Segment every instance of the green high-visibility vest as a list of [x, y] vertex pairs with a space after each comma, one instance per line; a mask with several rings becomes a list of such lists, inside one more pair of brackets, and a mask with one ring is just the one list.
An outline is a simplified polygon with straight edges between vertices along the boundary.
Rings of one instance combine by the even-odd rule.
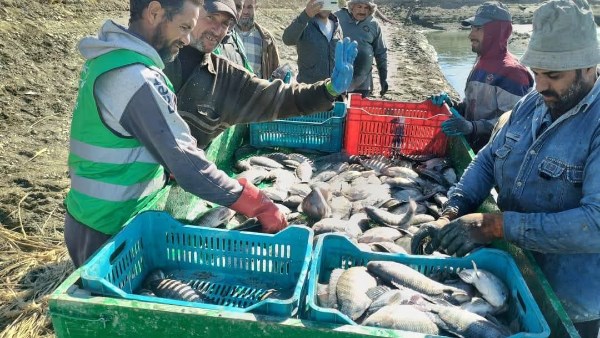
[[[150, 58], [130, 50], [120, 49], [89, 60], [85, 63], [80, 77], [78, 98], [75, 106], [71, 128], [70, 149], [68, 161], [71, 186], [65, 201], [66, 208], [74, 219], [104, 234], [116, 234], [128, 220], [161, 196], [166, 182], [164, 169], [137, 139], [118, 135], [105, 126], [98, 108], [94, 93], [94, 84], [99, 76], [111, 70], [135, 64], [142, 64], [150, 68], [158, 68]], [[166, 85], [173, 91], [170, 81], [163, 75]]]

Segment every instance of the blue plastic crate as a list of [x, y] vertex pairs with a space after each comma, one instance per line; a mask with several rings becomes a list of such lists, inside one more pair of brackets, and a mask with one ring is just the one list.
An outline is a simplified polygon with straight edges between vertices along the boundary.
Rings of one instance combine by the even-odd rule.
[[[518, 318], [518, 322], [521, 332], [510, 337], [527, 337], [544, 338], [549, 336], [550, 329], [517, 267], [513, 259], [506, 253], [496, 249], [481, 249], [463, 258], [423, 256], [367, 252], [361, 250], [344, 236], [333, 234], [328, 234], [319, 238], [316, 248], [313, 253], [308, 282], [308, 291], [302, 317], [313, 321], [322, 322], [357, 325], [351, 318], [334, 309], [320, 307], [317, 302], [317, 282], [322, 283], [327, 282], [333, 269], [340, 268], [348, 269], [353, 266], [366, 266], [368, 262], [376, 260], [392, 261], [404, 264], [426, 275], [430, 275], [440, 272], [457, 272], [465, 268], [472, 269], [472, 260], [476, 262], [477, 267], [490, 271], [502, 280], [509, 288], [508, 310], [505, 316], [511, 319]], [[380, 329], [387, 332], [386, 336], [402, 336], [401, 331], [388, 329]]]
[[255, 147], [279, 147], [316, 150], [324, 152], [339, 152], [342, 147], [344, 132], [344, 125], [346, 113], [346, 104], [342, 102], [335, 102], [334, 109], [327, 112], [322, 112], [304, 116], [275, 120], [271, 122], [253, 123], [249, 124], [250, 136], [250, 144]]
[[[148, 211], [136, 216], [125, 228], [102, 247], [82, 268], [81, 274], [84, 288], [96, 294], [125, 299], [236, 312], [247, 312], [288, 317], [297, 314], [301, 293], [306, 279], [312, 246], [313, 230], [299, 226], [291, 226], [275, 235], [214, 229], [181, 224], [165, 212]], [[197, 289], [201, 289], [202, 293], [210, 302], [203, 303], [182, 301], [134, 294], [142, 285], [149, 272], [158, 268], [173, 275], [174, 279], [184, 280]], [[276, 295], [262, 300], [266, 293], [274, 291]]]

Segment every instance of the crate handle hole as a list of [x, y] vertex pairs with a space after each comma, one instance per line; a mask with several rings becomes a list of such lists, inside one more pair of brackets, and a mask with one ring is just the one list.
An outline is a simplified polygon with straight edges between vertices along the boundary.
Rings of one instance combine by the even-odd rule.
[[120, 244], [110, 256], [109, 259], [110, 264], [113, 265], [114, 265], [116, 257], [118, 257], [120, 254], [124, 249], [126, 245], [126, 241]]
[[528, 312], [527, 311], [526, 305], [522, 297], [520, 292], [517, 292], [516, 294], [518, 302], [520, 306], [520, 308], [523, 312], [524, 313]]

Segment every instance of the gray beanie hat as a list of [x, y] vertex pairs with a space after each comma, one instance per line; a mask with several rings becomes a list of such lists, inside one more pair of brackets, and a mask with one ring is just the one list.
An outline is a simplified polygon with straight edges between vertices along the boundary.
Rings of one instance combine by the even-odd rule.
[[346, 3], [349, 9], [351, 5], [352, 6], [356, 4], [365, 4], [370, 6], [373, 13], [376, 11], [377, 6], [373, 0], [351, 0]]
[[237, 12], [234, 0], [204, 0], [204, 9], [210, 14], [219, 12], [223, 12], [229, 14], [237, 23]]
[[558, 71], [572, 70], [593, 67], [600, 64], [600, 51], [597, 38], [596, 27], [591, 9], [586, 0], [552, 0], [542, 5], [534, 12], [533, 23], [533, 31], [526, 51], [520, 61], [523, 65], [533, 68]]

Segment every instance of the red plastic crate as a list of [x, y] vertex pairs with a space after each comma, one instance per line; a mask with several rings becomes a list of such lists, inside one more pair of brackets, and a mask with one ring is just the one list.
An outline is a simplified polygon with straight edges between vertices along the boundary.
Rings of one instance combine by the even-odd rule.
[[449, 118], [451, 114], [447, 106], [436, 106], [429, 100], [416, 103], [393, 101], [365, 99], [359, 94], [350, 94], [350, 101], [347, 111], [344, 146], [347, 153], [353, 155], [383, 155], [387, 157], [393, 157], [399, 154], [406, 155], [432, 155], [443, 157], [446, 151], [447, 138], [441, 129], [441, 123]]

